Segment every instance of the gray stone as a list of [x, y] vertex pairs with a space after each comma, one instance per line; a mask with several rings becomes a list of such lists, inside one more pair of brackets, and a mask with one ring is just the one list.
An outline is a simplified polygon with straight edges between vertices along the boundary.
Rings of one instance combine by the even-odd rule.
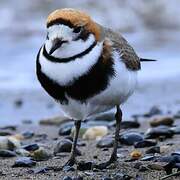
[[162, 137], [166, 138], [170, 138], [172, 137], [174, 133], [173, 132], [169, 127], [163, 126], [158, 126], [160, 127], [153, 128], [149, 128], [145, 134], [145, 138], [150, 139]]
[[141, 148], [154, 146], [158, 143], [157, 142], [152, 140], [142, 140], [144, 141], [135, 142], [134, 145], [135, 148]]
[[16, 155], [16, 153], [12, 151], [8, 150], [0, 150], [0, 157], [15, 157]]
[[[56, 145], [54, 148], [54, 152], [55, 156], [57, 153], [66, 152], [71, 152], [72, 143], [73, 142], [68, 139], [62, 139], [64, 140], [60, 140]], [[81, 153], [77, 148], [76, 151], [77, 155], [81, 155]]]
[[96, 146], [99, 148], [109, 148], [113, 147], [114, 139], [111, 137], [104, 137], [98, 141]]
[[122, 144], [131, 145], [132, 145], [137, 142], [143, 141], [144, 139], [143, 135], [139, 134], [141, 133], [135, 132], [126, 132], [120, 135], [120, 139], [119, 139]]
[[36, 161], [33, 160], [29, 157], [19, 157], [21, 158], [16, 159], [14, 165], [11, 167], [32, 167], [36, 165]]
[[22, 148], [28, 151], [34, 151], [38, 149], [39, 149], [39, 145], [37, 144], [28, 144], [30, 145], [26, 145], [22, 146]]

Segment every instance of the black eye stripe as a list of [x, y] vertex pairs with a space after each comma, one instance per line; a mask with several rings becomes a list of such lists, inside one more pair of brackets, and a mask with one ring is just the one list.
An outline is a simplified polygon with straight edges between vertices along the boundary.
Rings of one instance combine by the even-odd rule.
[[90, 34], [90, 33], [91, 32], [85, 30], [81, 31], [81, 32], [75, 40], [83, 39], [81, 40], [86, 41], [88, 38]]
[[75, 33], [79, 33], [81, 31], [82, 27], [78, 26], [79, 27], [75, 27], [73, 31]]

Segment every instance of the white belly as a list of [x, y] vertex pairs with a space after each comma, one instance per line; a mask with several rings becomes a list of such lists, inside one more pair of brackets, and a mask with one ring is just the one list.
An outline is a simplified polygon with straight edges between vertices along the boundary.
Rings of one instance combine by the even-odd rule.
[[117, 105], [119, 105], [125, 102], [130, 95], [134, 92], [137, 82], [137, 72], [135, 71], [128, 70], [123, 62], [119, 60], [119, 59], [118, 55], [114, 54], [114, 57], [115, 61], [114, 66], [116, 74], [110, 81], [109, 85], [105, 90], [91, 98], [87, 99], [87, 103], [83, 103], [83, 104], [78, 101], [71, 99], [73, 98], [67, 97], [69, 101], [68, 105], [61, 105], [61, 107], [65, 114], [71, 118], [78, 120], [82, 120], [86, 119], [90, 116], [110, 109]]

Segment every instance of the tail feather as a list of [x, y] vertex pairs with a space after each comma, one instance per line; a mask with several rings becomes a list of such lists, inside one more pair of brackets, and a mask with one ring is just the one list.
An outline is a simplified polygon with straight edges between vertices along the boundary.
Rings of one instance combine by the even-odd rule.
[[140, 58], [140, 61], [143, 62], [153, 61], [157, 61], [158, 60], [150, 59]]

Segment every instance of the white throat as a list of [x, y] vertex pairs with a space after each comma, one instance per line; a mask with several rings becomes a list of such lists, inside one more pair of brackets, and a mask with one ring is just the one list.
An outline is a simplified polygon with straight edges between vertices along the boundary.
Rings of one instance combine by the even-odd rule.
[[[87, 54], [80, 58], [76, 58], [76, 59], [71, 61], [67, 63], [57, 63], [50, 61], [43, 56], [43, 48], [41, 48], [40, 56], [39, 61], [41, 65], [41, 69], [43, 73], [45, 73], [48, 77], [56, 82], [61, 85], [69, 85], [73, 83], [76, 79], [83, 75], [87, 73], [98, 60], [102, 52], [103, 47], [103, 43], [97, 43], [95, 47]], [[87, 47], [85, 48], [81, 43], [81, 47], [77, 47], [78, 51], [78, 52], [75, 53], [78, 54], [78, 53], [80, 49], [82, 53], [82, 47], [84, 50], [86, 49], [93, 43], [91, 41], [91, 44], [89, 42], [89, 46], [85, 45], [83, 45]], [[71, 49], [66, 50], [69, 51], [71, 51]]]

